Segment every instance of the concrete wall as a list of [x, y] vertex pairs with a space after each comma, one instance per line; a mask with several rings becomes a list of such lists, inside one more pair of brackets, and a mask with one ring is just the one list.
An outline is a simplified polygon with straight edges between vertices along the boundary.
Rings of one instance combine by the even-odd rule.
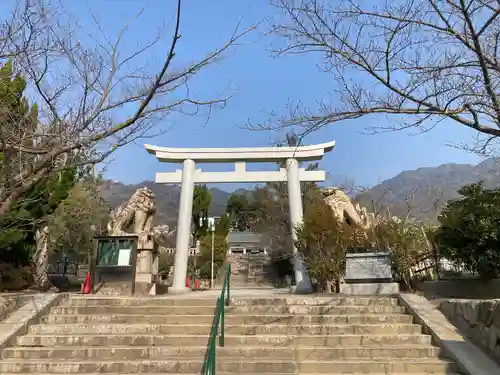
[[440, 302], [440, 310], [448, 319], [456, 327], [472, 341], [484, 349], [489, 354], [500, 363], [500, 300], [479, 301], [461, 300], [450, 300]]
[[419, 282], [415, 284], [416, 289], [423, 292], [427, 296], [432, 297], [455, 298], [466, 298], [489, 299], [493, 299], [500, 298], [500, 279], [496, 279], [489, 282], [485, 282], [482, 280], [470, 278], [472, 279], [455, 279], [451, 280], [429, 281]]

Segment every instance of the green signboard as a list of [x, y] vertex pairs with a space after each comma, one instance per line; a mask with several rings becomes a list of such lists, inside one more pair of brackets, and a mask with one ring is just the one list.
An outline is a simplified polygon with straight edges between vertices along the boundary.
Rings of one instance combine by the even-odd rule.
[[97, 266], [132, 266], [132, 256], [134, 244], [134, 239], [130, 238], [100, 238], [98, 241], [98, 247]]
[[98, 284], [102, 286], [105, 282], [123, 282], [131, 284], [131, 293], [134, 294], [135, 290], [135, 281], [138, 236], [104, 236], [102, 237], [95, 237], [95, 244], [91, 271], [92, 277], [92, 293], [95, 293], [95, 289]]

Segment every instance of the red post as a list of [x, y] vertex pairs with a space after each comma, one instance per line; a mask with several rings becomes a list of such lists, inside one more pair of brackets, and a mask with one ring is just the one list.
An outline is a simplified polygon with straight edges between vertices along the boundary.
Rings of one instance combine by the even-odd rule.
[[198, 290], [199, 288], [199, 281], [197, 278], [195, 281], [195, 289]]
[[90, 294], [91, 292], [91, 275], [90, 271], [89, 271], [86, 276], [84, 282], [82, 286], [82, 293], [85, 294]]
[[186, 287], [189, 288], [191, 287], [191, 282], [189, 274], [187, 277], [186, 275]]

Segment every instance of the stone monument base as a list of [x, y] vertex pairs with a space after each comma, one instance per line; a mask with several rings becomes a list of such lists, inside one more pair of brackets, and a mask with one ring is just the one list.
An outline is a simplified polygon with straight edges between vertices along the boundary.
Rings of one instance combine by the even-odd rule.
[[345, 283], [340, 285], [340, 293], [350, 295], [393, 295], [399, 293], [399, 283]]
[[[119, 281], [113, 282], [102, 282], [96, 286], [96, 295], [117, 296], [132, 296], [131, 283], [129, 282], [121, 282]], [[156, 283], [150, 283], [136, 282], [135, 287], [134, 296], [153, 296], [166, 293], [166, 288], [164, 285]]]

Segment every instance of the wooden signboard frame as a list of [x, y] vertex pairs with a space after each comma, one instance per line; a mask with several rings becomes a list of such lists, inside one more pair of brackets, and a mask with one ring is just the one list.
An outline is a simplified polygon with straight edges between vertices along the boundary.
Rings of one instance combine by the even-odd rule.
[[[124, 279], [130, 279], [131, 287], [131, 295], [135, 295], [135, 284], [137, 261], [138, 236], [134, 235], [128, 235], [124, 236], [95, 236], [91, 264], [91, 288], [92, 294], [95, 294], [96, 284], [104, 278], [110, 280], [116, 280], [125, 281]], [[119, 244], [124, 241], [130, 241], [131, 243], [130, 260], [128, 265], [112, 264], [100, 264], [100, 251], [102, 248], [101, 244], [106, 243], [114, 243], [115, 248], [119, 250], [125, 250], [123, 249], [119, 249]], [[131, 275], [128, 278], [127, 275]]]

